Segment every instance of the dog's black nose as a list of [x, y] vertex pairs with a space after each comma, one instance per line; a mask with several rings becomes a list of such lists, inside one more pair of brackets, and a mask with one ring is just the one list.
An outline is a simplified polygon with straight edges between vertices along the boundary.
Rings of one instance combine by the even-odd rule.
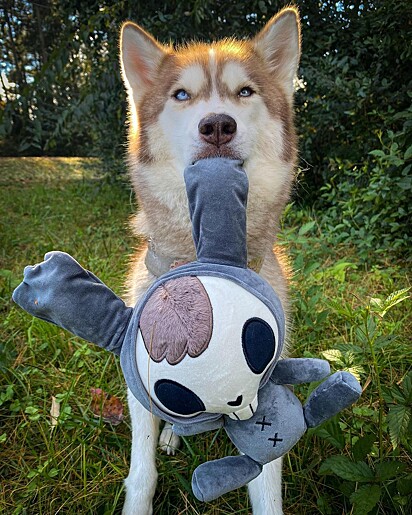
[[231, 116], [224, 114], [213, 114], [215, 113], [205, 116], [199, 123], [198, 128], [200, 135], [204, 141], [219, 147], [231, 141], [236, 133], [237, 127], [236, 121]]

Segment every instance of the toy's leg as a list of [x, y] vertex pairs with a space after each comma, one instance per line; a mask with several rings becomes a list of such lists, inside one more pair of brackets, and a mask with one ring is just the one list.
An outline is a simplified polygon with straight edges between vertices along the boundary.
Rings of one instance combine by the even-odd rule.
[[230, 491], [245, 485], [261, 473], [262, 466], [247, 456], [231, 456], [205, 463], [201, 465], [194, 471], [192, 479], [192, 489], [195, 496], [202, 501], [210, 501]]
[[281, 492], [282, 483], [281, 479], [282, 475], [282, 457], [263, 466], [262, 473], [248, 485], [249, 494], [253, 511], [253, 515], [283, 515], [282, 504], [282, 490]]
[[304, 407], [304, 414], [308, 427], [314, 427], [329, 419], [343, 409], [351, 405], [360, 397], [362, 390], [360, 385], [356, 378], [350, 373], [341, 371], [342, 372], [336, 372], [314, 390], [309, 397]]
[[153, 512], [152, 505], [152, 501], [155, 491], [157, 479], [157, 471], [155, 461], [159, 427], [159, 419], [151, 415], [137, 400], [129, 390], [128, 395], [129, 408], [132, 424], [132, 442], [131, 461], [129, 475], [125, 480], [126, 492], [126, 497], [123, 509], [123, 515], [151, 515]]
[[172, 429], [172, 424], [166, 422], [161, 432], [159, 439], [159, 446], [161, 450], [165, 452], [169, 455], [175, 455], [176, 451], [180, 445], [180, 440], [179, 436], [174, 433]]

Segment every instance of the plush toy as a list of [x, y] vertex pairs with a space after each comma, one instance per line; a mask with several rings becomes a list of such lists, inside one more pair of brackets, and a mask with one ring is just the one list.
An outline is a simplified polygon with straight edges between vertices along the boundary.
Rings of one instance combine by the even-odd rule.
[[198, 499], [208, 501], [249, 482], [260, 474], [263, 465], [285, 454], [301, 437], [308, 428], [320, 424], [357, 400], [361, 392], [359, 382], [348, 372], [338, 372], [330, 376], [312, 392], [304, 407], [287, 385], [321, 380], [330, 374], [329, 363], [319, 359], [279, 359], [284, 343], [285, 321], [281, 303], [271, 286], [247, 266], [246, 233], [247, 176], [240, 161], [216, 158], [201, 160], [186, 168], [184, 173], [197, 257], [197, 261], [177, 267], [159, 278], [149, 289], [134, 309], [130, 308], [93, 274], [83, 268], [69, 255], [61, 252], [49, 252], [42, 263], [25, 268], [23, 281], [13, 293], [14, 301], [34, 316], [54, 323], [119, 355], [123, 372], [130, 390], [146, 409], [162, 419], [171, 422], [177, 435], [190, 435], [223, 427], [242, 455], [227, 457], [202, 464], [195, 470], [192, 480], [193, 492]]

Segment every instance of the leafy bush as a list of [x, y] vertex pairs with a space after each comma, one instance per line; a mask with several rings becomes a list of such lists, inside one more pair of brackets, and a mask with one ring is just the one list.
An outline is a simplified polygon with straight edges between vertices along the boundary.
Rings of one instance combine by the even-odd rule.
[[[293, 257], [295, 273], [293, 284], [293, 356], [323, 357], [329, 361], [334, 370], [348, 370], [358, 377], [364, 391], [357, 404], [318, 428], [311, 429], [306, 440], [294, 448], [285, 475], [289, 496], [299, 498], [294, 513], [320, 513], [324, 515], [339, 513], [352, 513], [356, 515], [387, 513], [410, 514], [412, 507], [412, 478], [409, 458], [412, 448], [412, 382], [410, 334], [410, 301], [407, 288], [399, 289], [407, 281], [404, 270], [390, 265], [390, 256], [386, 256], [386, 263], [380, 266], [372, 255], [366, 268], [353, 246], [329, 243], [314, 216], [320, 214], [289, 208], [282, 233], [281, 244], [286, 243]], [[307, 395], [307, 386], [294, 388], [304, 399]]]
[[336, 173], [327, 184], [321, 188], [324, 211], [320, 219], [329, 240], [336, 243], [347, 243], [356, 246], [361, 258], [365, 259], [376, 253], [381, 255], [389, 251], [401, 251], [406, 254], [412, 245], [412, 233], [410, 229], [410, 200], [412, 196], [412, 144], [406, 148], [406, 130], [412, 136], [412, 111], [405, 112], [409, 125], [405, 130], [397, 133], [388, 130], [385, 135], [379, 133], [380, 148], [369, 152], [369, 158], [361, 165], [355, 165], [335, 159], [330, 161], [330, 169]]
[[[407, 448], [411, 446], [410, 433], [412, 426], [412, 371], [405, 373], [399, 384], [392, 384], [390, 355], [394, 350], [394, 340], [396, 336], [392, 323], [385, 322], [388, 314], [394, 307], [408, 298], [407, 288], [390, 294], [386, 299], [370, 298], [367, 304], [353, 310], [349, 304], [334, 302], [331, 306], [334, 314], [345, 321], [349, 330], [349, 335], [343, 342], [336, 345], [334, 349], [323, 352], [324, 357], [335, 364], [338, 369], [347, 369], [359, 376], [365, 385], [362, 405], [352, 408], [354, 417], [350, 425], [332, 420], [319, 429], [311, 431], [327, 441], [341, 452], [325, 459], [319, 470], [320, 474], [332, 475], [334, 485], [349, 499], [354, 515], [367, 515], [380, 503], [388, 507], [383, 512], [397, 512], [406, 509], [411, 500], [409, 496], [412, 492], [412, 477], [407, 471], [407, 464], [403, 456], [397, 450], [401, 443]], [[397, 359], [410, 357], [410, 349], [401, 345], [396, 350]], [[346, 445], [349, 452], [341, 453]], [[371, 396], [375, 391], [378, 396]]]

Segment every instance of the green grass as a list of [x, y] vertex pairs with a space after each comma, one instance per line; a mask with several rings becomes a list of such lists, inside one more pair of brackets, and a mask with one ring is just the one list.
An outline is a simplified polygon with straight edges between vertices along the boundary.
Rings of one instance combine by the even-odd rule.
[[[13, 305], [10, 299], [13, 288], [21, 281], [23, 266], [41, 261], [45, 252], [56, 249], [69, 252], [117, 292], [122, 293], [124, 275], [134, 244], [127, 226], [133, 207], [133, 198], [126, 184], [102, 176], [98, 159], [0, 159], [0, 312], [0, 514], [120, 514], [124, 494], [122, 481], [127, 474], [130, 445], [129, 417], [115, 428], [92, 416], [90, 388], [99, 387], [125, 401], [126, 390], [117, 358], [51, 325], [31, 317]], [[411, 465], [412, 444], [408, 426], [412, 396], [408, 400], [408, 373], [411, 369], [411, 322], [409, 301], [398, 302], [382, 317], [382, 305], [370, 298], [385, 299], [390, 293], [408, 286], [407, 265], [394, 257], [378, 255], [375, 262], [361, 262], [355, 248], [339, 245], [322, 233], [315, 213], [309, 214], [292, 207], [287, 213], [280, 243], [289, 250], [294, 266], [293, 296], [294, 318], [293, 343], [295, 356], [321, 356], [326, 350], [336, 369], [351, 368], [358, 373], [365, 391], [360, 402], [324, 426], [303, 437], [285, 459], [284, 486], [285, 514], [394, 513], [411, 513], [412, 476]], [[247, 514], [251, 511], [244, 488], [231, 493], [213, 503], [203, 504], [195, 500], [190, 490], [191, 473], [200, 462], [236, 452], [223, 434], [214, 433], [186, 439], [175, 457], [158, 456], [159, 482], [155, 500], [155, 514]], [[61, 413], [57, 427], [52, 427], [50, 413], [52, 395], [60, 401]], [[296, 390], [304, 398], [309, 391], [306, 385]], [[354, 474], [360, 466], [365, 477]]]

